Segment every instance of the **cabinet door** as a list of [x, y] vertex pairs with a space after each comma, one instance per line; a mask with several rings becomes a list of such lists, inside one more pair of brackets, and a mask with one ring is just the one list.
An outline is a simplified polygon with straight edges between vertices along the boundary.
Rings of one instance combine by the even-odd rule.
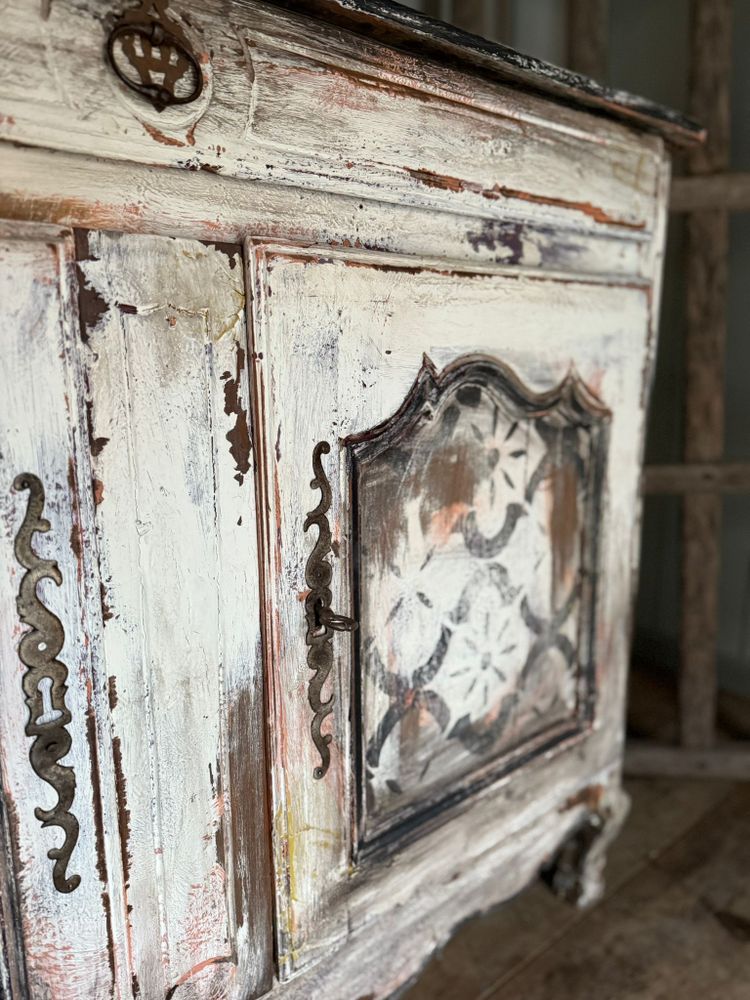
[[[496, 810], [494, 827], [471, 843], [471, 803], [543, 761], [555, 786], [554, 760], [578, 753], [583, 772], [612, 761], [618, 751], [642, 414], [643, 369], [650, 325], [648, 288], [566, 277], [453, 271], [365, 254], [327, 253], [261, 246], [254, 249], [254, 369], [259, 409], [268, 671], [270, 685], [279, 951], [282, 975], [300, 969], [387, 904], [377, 886], [378, 859], [414, 858], [402, 868], [404, 884], [423, 892], [426, 878], [447, 895], [461, 888], [456, 855], [496, 850], [536, 804], [519, 800], [515, 818]], [[429, 877], [423, 868], [427, 851], [409, 847], [443, 823], [442, 845], [432, 832]], [[357, 884], [366, 874], [374, 888], [357, 914]]]
[[82, 469], [77, 428], [76, 390], [68, 359], [77, 337], [74, 308], [75, 286], [72, 233], [48, 228], [0, 223], [0, 321], [4, 346], [0, 354], [0, 546], [0, 752], [3, 855], [0, 861], [0, 896], [5, 996], [70, 999], [109, 996], [114, 987], [110, 934], [110, 909], [98, 799], [97, 741], [90, 638], [100, 626], [100, 617], [83, 584], [83, 520], [77, 489]]
[[[10, 776], [19, 820], [11, 834], [31, 996], [99, 1000], [108, 995], [183, 998], [256, 996], [270, 987], [271, 924], [260, 664], [258, 569], [246, 351], [244, 276], [240, 249], [158, 237], [76, 233], [75, 279], [80, 316], [61, 350], [59, 278], [55, 254], [42, 244], [31, 248], [4, 277], [18, 284], [18, 306], [4, 320], [13, 342], [10, 400], [5, 401], [2, 466], [6, 483], [19, 472], [35, 473], [46, 487], [52, 531], [37, 539], [59, 560], [65, 591], [49, 595], [64, 626], [73, 750], [62, 762], [75, 776], [74, 812], [81, 835], [70, 856], [70, 871], [81, 878], [66, 896], [54, 886], [45, 848], [57, 841], [34, 820], [33, 806], [47, 804], [29, 761], [22, 706], [23, 666], [15, 649], [22, 627], [13, 613], [20, 572], [11, 547], [23, 513], [17, 496], [3, 521], [10, 575], [2, 595], [4, 656], [2, 666], [3, 767]], [[87, 595], [90, 617], [82, 616], [80, 595]], [[76, 461], [68, 479], [68, 459], [74, 444]]]
[[127, 957], [142, 996], [243, 997], [264, 991], [270, 976], [270, 926], [259, 661], [259, 612], [254, 491], [248, 415], [244, 278], [240, 249], [209, 246], [188, 240], [90, 233], [79, 240], [79, 265], [83, 292], [82, 325], [87, 341], [82, 354], [88, 394], [98, 560], [104, 617], [101, 647], [109, 694], [114, 776], [123, 878], [119, 902], [125, 913]]

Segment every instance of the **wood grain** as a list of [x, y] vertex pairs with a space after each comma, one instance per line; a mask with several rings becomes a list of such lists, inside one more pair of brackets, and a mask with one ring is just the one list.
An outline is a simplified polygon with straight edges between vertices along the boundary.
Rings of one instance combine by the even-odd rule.
[[[405, 51], [447, 57], [490, 74], [494, 77], [539, 90], [549, 97], [602, 111], [638, 127], [655, 129], [671, 142], [689, 147], [704, 141], [705, 133], [701, 125], [679, 113], [661, 107], [646, 99], [603, 86], [597, 82], [502, 45], [466, 34], [451, 24], [427, 20], [414, 10], [401, 5], [396, 7], [387, 0], [271, 0], [276, 6], [317, 15], [335, 24], [381, 39], [386, 43]], [[443, 13], [435, 9], [434, 0], [426, 10], [434, 15]]]
[[483, 995], [489, 1000], [508, 1000], [521, 996], [526, 1000], [546, 1000], [551, 996], [591, 1000], [601, 993], [601, 984], [605, 982], [609, 997], [653, 996], [664, 997], [678, 994], [690, 1000], [712, 997], [742, 1000], [746, 993], [746, 954], [750, 899], [739, 875], [745, 867], [750, 810], [750, 784], [737, 785], [685, 835], [657, 853], [622, 890], [561, 937], [530, 965]]
[[[586, 911], [577, 910], [551, 894], [541, 882], [536, 882], [517, 898], [464, 925], [431, 963], [417, 982], [404, 996], [405, 1000], [479, 1000], [533, 968], [538, 959], [550, 967], [556, 959], [561, 965], [569, 959], [569, 936], [574, 939], [577, 928], [588, 928], [595, 933], [596, 919], [589, 922]], [[632, 808], [622, 832], [610, 849], [604, 904], [626, 890], [631, 880], [650, 867], [651, 861], [673, 843], [684, 837], [718, 806], [732, 789], [730, 781], [701, 782], [652, 779], [626, 780], [626, 788], [632, 800]], [[580, 983], [567, 993], [556, 993], [557, 1000], [579, 1000]], [[636, 940], [632, 946], [636, 956], [642, 952]]]
[[626, 774], [637, 776], [662, 776], [666, 778], [710, 778], [722, 780], [750, 781], [750, 748], [743, 747], [739, 742], [722, 746], [715, 746], [707, 750], [689, 750], [685, 748], [666, 746], [646, 741], [631, 741], [627, 744], [624, 765]]
[[290, 190], [268, 181], [248, 182], [204, 172], [179, 171], [60, 153], [54, 155], [55, 171], [49, 170], [49, 152], [0, 143], [0, 214], [9, 219], [49, 220], [63, 225], [235, 242], [258, 235], [293, 237], [303, 243], [429, 256], [437, 247], [448, 260], [514, 265], [541, 270], [581, 272], [652, 280], [654, 248], [660, 245], [659, 230], [651, 237], [614, 231], [606, 226], [582, 233], [559, 222], [550, 226], [543, 216], [523, 221], [506, 212], [500, 219], [488, 219], [465, 212], [436, 212], [408, 197], [385, 201], [353, 199], [341, 191]]

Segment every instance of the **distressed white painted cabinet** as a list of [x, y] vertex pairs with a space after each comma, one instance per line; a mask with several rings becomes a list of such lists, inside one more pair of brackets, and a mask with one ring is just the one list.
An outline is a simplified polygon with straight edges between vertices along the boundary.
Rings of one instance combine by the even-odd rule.
[[375, 0], [201, 0], [11, 0], [3, 6], [0, 88], [0, 740], [0, 993], [14, 1000], [211, 1000], [259, 997], [385, 998], [411, 978], [460, 921], [513, 895], [541, 872], [556, 891], [582, 904], [600, 892], [605, 849], [627, 810], [620, 780], [629, 613], [637, 547], [639, 466], [656, 331], [670, 140], [687, 146], [701, 137], [691, 122]]

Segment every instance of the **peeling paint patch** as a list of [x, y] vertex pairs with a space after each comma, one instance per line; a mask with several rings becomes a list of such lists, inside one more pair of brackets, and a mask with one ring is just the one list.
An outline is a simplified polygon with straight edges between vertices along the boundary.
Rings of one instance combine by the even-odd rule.
[[148, 123], [142, 121], [143, 128], [153, 139], [161, 144], [168, 146], [185, 147], [187, 143], [167, 135]]
[[450, 176], [442, 175], [427, 170], [404, 167], [405, 171], [415, 180], [424, 186], [458, 193], [463, 192], [472, 192], [490, 200], [509, 199], [518, 200], [541, 205], [581, 212], [600, 224], [609, 225], [634, 230], [645, 230], [645, 222], [632, 222], [614, 217], [601, 208], [590, 202], [571, 200], [532, 193], [502, 185], [496, 184], [487, 189], [478, 183]]
[[[203, 241], [205, 246], [211, 247], [217, 251], [224, 254], [228, 259], [230, 270], [234, 270], [237, 266], [241, 259], [241, 248], [236, 244], [228, 242], [214, 241]], [[208, 169], [205, 165], [202, 169]]]
[[97, 458], [101, 453], [103, 449], [109, 441], [109, 438], [101, 436], [96, 438], [93, 431], [93, 404], [91, 400], [86, 400], [86, 417], [89, 442], [91, 455]]
[[478, 253], [483, 248], [498, 253], [503, 263], [516, 264], [523, 259], [523, 242], [522, 237], [524, 228], [522, 223], [488, 219], [483, 221], [480, 231], [467, 231], [467, 239], [473, 250]]
[[242, 347], [238, 345], [237, 350], [237, 360], [235, 378], [230, 378], [230, 373], [226, 372], [221, 376], [224, 381], [224, 413], [229, 416], [234, 415], [236, 419], [233, 428], [225, 435], [230, 444], [230, 453], [235, 462], [235, 467], [237, 471], [235, 478], [241, 486], [250, 468], [251, 445], [248, 414], [241, 397], [241, 381], [245, 363], [245, 352]]
[[598, 809], [605, 790], [603, 785], [599, 784], [595, 784], [586, 786], [573, 795], [568, 798], [559, 809], [561, 813], [582, 805], [594, 812]]
[[75, 241], [77, 262], [76, 271], [78, 290], [78, 305], [81, 339], [86, 343], [89, 339], [90, 332], [94, 330], [108, 310], [109, 305], [103, 297], [93, 288], [89, 284], [81, 263], [92, 259], [89, 253], [87, 233], [83, 230], [75, 230]]
[[70, 542], [71, 549], [79, 565], [82, 557], [82, 550], [80, 526], [76, 521], [71, 525]]
[[108, 679], [108, 700], [110, 711], [114, 710], [118, 702], [118, 697], [116, 685], [116, 677], [112, 674]]
[[129, 844], [131, 831], [130, 824], [130, 811], [127, 807], [126, 789], [127, 785], [123, 769], [121, 744], [119, 736], [115, 736], [112, 741], [113, 762], [115, 774], [118, 817], [118, 825], [120, 837], [121, 855], [124, 882], [129, 883], [131, 858]]

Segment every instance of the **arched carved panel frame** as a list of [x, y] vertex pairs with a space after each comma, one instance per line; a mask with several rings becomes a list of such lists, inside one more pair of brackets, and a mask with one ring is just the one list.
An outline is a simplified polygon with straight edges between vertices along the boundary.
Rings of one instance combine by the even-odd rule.
[[439, 371], [427, 355], [400, 409], [384, 423], [345, 440], [351, 494], [354, 614], [361, 626], [354, 643], [353, 696], [358, 849], [365, 851], [404, 836], [477, 789], [538, 756], [584, 738], [594, 719], [596, 696], [596, 589], [610, 412], [573, 370], [551, 391], [533, 392], [508, 365], [486, 355], [467, 355]]

